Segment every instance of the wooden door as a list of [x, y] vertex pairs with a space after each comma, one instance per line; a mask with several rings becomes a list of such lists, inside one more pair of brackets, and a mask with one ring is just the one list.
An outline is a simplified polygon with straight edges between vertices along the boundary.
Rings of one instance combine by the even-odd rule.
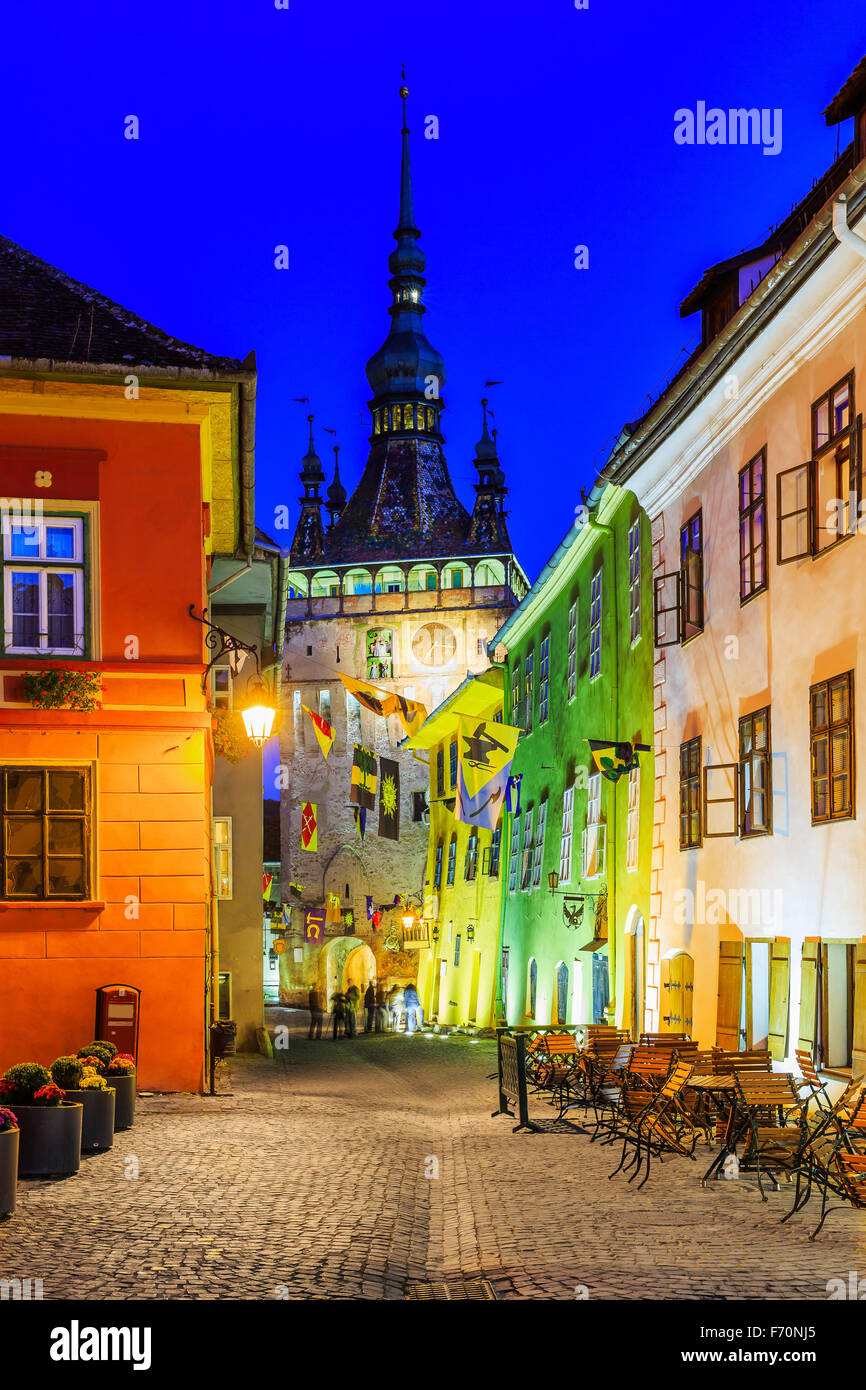
[[783, 1060], [787, 1054], [788, 1034], [790, 960], [790, 940], [777, 938], [771, 945], [770, 968], [770, 997], [769, 1050], [774, 1060]]
[[856, 1079], [866, 1075], [866, 940], [854, 944], [854, 994], [852, 1056], [852, 1077]]
[[729, 1051], [742, 1051], [741, 1021], [744, 962], [744, 946], [742, 942], [720, 941], [719, 946], [719, 967], [716, 1026], [716, 1045]]
[[681, 952], [662, 961], [662, 991], [661, 1031], [684, 1033], [690, 1037], [693, 1027], [694, 963], [689, 954]]
[[481, 968], [481, 951], [476, 949], [473, 953], [472, 969], [470, 987], [468, 1017], [470, 1022], [477, 1022], [478, 999]]
[[810, 939], [803, 942], [801, 968], [801, 985], [798, 1048], [809, 1052], [816, 1066], [820, 1066], [824, 1058], [817, 1056], [818, 1028], [819, 977], [820, 939]]

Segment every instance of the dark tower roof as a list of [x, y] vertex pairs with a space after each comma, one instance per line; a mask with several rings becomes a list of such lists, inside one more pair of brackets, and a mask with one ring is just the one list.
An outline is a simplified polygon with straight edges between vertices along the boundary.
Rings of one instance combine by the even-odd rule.
[[476, 499], [467, 536], [468, 548], [480, 551], [488, 550], [502, 552], [510, 551], [511, 545], [507, 529], [504, 501], [508, 491], [505, 485], [505, 477], [498, 458], [495, 429], [492, 438], [488, 431], [487, 412], [487, 400], [482, 398], [483, 422], [482, 435], [476, 446], [476, 456], [474, 462], [480, 478], [475, 485]]
[[315, 562], [324, 559], [325, 539], [321, 516], [322, 500], [318, 490], [325, 481], [325, 476], [320, 459], [315, 451], [313, 439], [313, 423], [314, 417], [311, 413], [308, 417], [309, 435], [308, 450], [302, 460], [302, 467], [298, 475], [305, 491], [299, 500], [301, 509], [292, 544], [290, 555], [293, 563]]

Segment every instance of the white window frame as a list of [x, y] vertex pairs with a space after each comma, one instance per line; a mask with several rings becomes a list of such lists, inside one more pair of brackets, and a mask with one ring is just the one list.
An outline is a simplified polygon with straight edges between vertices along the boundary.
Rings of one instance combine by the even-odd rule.
[[559, 881], [565, 885], [571, 881], [573, 829], [574, 784], [565, 788], [563, 795], [562, 810], [562, 822], [560, 856], [559, 873]]
[[511, 827], [511, 836], [509, 848], [508, 888], [509, 894], [515, 893], [518, 887], [519, 869], [520, 823], [521, 819], [520, 814], [513, 815]]
[[[231, 665], [227, 661], [215, 664], [211, 669], [209, 675], [210, 694], [211, 702], [216, 709], [222, 709], [230, 712], [233, 708], [233, 683]], [[225, 692], [218, 692], [216, 688], [216, 673], [224, 671], [228, 674], [227, 688]], [[220, 704], [219, 701], [224, 695], [226, 699], [226, 704]]]
[[530, 649], [526, 656], [524, 666], [525, 673], [524, 688], [524, 714], [523, 725], [526, 733], [531, 734], [533, 726], [534, 684], [534, 650]]
[[[83, 518], [49, 514], [36, 518], [19, 518], [12, 512], [3, 512], [4, 613], [5, 617], [4, 650], [7, 655], [64, 655], [85, 656], [85, 555]], [[48, 621], [47, 587], [49, 574], [71, 574], [73, 578], [73, 604], [74, 644], [69, 647], [49, 647], [47, 631]], [[39, 580], [39, 641], [37, 645], [17, 645], [13, 643], [13, 571], [37, 575]], [[64, 560], [47, 557], [47, 529], [68, 528], [73, 533], [73, 556]], [[13, 528], [38, 533], [38, 554], [31, 556], [16, 556], [11, 553]]]
[[533, 889], [540, 886], [543, 864], [543, 855], [547, 813], [548, 802], [546, 797], [539, 803], [536, 821], [536, 830], [533, 851], [532, 874], [532, 881], [531, 885]]
[[[231, 900], [233, 896], [233, 854], [232, 831], [232, 817], [224, 815], [213, 815], [212, 820], [212, 856], [214, 887], [214, 896], [219, 900]], [[221, 891], [220, 887], [221, 877], [218, 862], [218, 852], [225, 852], [227, 866], [226, 875], [228, 882], [228, 892]], [[226, 842], [217, 841], [215, 828], [218, 823], [226, 825]]]
[[591, 578], [590, 613], [590, 667], [589, 672], [590, 680], [594, 679], [600, 674], [601, 668], [602, 593], [602, 571], [600, 567]]
[[640, 767], [635, 767], [629, 770], [628, 779], [627, 838], [626, 847], [626, 871], [634, 871], [638, 870], [639, 853], [640, 782]]
[[628, 570], [630, 643], [634, 644], [642, 635], [640, 556], [640, 521], [638, 518], [628, 530]]
[[524, 820], [520, 870], [520, 891], [528, 891], [531, 885], [533, 841], [534, 807], [528, 807]]
[[576, 598], [569, 608], [568, 619], [567, 674], [567, 698], [569, 702], [576, 697], [577, 672], [577, 618], [578, 602]]
[[539, 726], [547, 722], [549, 709], [549, 665], [550, 633], [543, 637], [540, 647], [539, 676]]
[[596, 772], [589, 776], [588, 785], [586, 823], [582, 838], [582, 878], [587, 879], [596, 878], [604, 874], [606, 834], [606, 826], [601, 820], [601, 807], [602, 779], [601, 774]]

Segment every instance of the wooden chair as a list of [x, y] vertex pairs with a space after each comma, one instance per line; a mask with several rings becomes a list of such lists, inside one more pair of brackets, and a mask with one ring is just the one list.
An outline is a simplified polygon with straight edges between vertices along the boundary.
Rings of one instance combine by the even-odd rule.
[[796, 1049], [795, 1055], [801, 1074], [797, 1087], [799, 1091], [807, 1090], [807, 1099], [814, 1100], [818, 1109], [826, 1114], [832, 1109], [826, 1086], [820, 1079], [810, 1051]]
[[[668, 1151], [694, 1159], [697, 1132], [682, 1102], [682, 1096], [692, 1070], [690, 1062], [684, 1061], [675, 1063], [660, 1089], [655, 1094], [626, 1086], [623, 1092], [624, 1109], [628, 1120], [623, 1136], [623, 1150], [619, 1165], [609, 1177], [615, 1176], [623, 1167], [630, 1144], [634, 1146], [634, 1155], [627, 1167], [635, 1170], [628, 1181], [634, 1181], [645, 1163], [646, 1173], [638, 1186], [642, 1189], [649, 1177], [652, 1157]], [[648, 1098], [646, 1105], [641, 1104], [645, 1094]]]
[[639, 1038], [639, 1045], [652, 1045], [656, 1043], [666, 1043], [670, 1041], [684, 1041], [689, 1039], [690, 1035], [685, 1033], [642, 1033]]
[[561, 1097], [564, 1084], [574, 1068], [579, 1050], [575, 1038], [569, 1034], [556, 1034], [544, 1034], [539, 1039], [539, 1047], [534, 1051], [533, 1070], [533, 1083], [536, 1091], [551, 1091], [551, 1103], [559, 1102], [562, 1113]]
[[715, 1064], [713, 1070], [719, 1074], [732, 1074], [736, 1071], [746, 1071], [766, 1073], [772, 1071], [772, 1056], [768, 1050], [758, 1049], [739, 1051], [727, 1051], [720, 1049], [714, 1049]]
[[817, 1185], [822, 1194], [821, 1218], [810, 1239], [816, 1239], [829, 1213], [840, 1208], [828, 1205], [831, 1193], [857, 1208], [866, 1208], [866, 1081], [860, 1079], [850, 1082], [828, 1113], [822, 1115], [815, 1129], [810, 1133], [804, 1149], [804, 1161], [800, 1169], [806, 1168], [806, 1190], [801, 1190], [801, 1171], [798, 1175], [794, 1206], [782, 1221], [787, 1220], [807, 1204], [813, 1185]]
[[[807, 1101], [799, 1096], [791, 1076], [783, 1073], [767, 1073], [735, 1068], [734, 1073], [740, 1113], [745, 1130], [746, 1140], [740, 1170], [752, 1169], [756, 1171], [762, 1201], [768, 1201], [763, 1184], [763, 1174], [769, 1175], [775, 1189], [780, 1190], [775, 1173], [783, 1170], [789, 1177], [799, 1170], [809, 1134], [806, 1118]], [[791, 1124], [791, 1116], [797, 1117]]]
[[596, 1090], [592, 1100], [595, 1117], [595, 1129], [590, 1141], [594, 1143], [601, 1133], [608, 1131], [610, 1136], [605, 1142], [613, 1142], [617, 1132], [622, 1104], [622, 1094], [625, 1086], [634, 1045], [630, 1042], [622, 1042], [610, 1062]]

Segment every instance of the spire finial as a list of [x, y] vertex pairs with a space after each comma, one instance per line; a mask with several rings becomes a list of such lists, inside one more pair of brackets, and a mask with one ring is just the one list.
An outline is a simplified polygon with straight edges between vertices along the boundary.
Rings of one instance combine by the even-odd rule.
[[399, 93], [402, 101], [403, 119], [401, 134], [402, 138], [401, 177], [399, 230], [414, 229], [414, 213], [412, 187], [410, 157], [407, 100], [409, 93], [405, 78], [405, 65], [402, 69], [402, 83]]
[[313, 427], [314, 415], [311, 413], [308, 414], [309, 432], [309, 439], [310, 451], [312, 452], [314, 447], [313, 436]]

